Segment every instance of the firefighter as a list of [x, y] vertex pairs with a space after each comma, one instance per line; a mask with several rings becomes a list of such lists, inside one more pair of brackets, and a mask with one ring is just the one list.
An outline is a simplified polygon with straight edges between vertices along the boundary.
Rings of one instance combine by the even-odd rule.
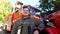
[[[28, 6], [23, 6], [23, 10], [22, 14], [23, 14], [22, 18], [21, 18], [14, 23], [13, 28], [11, 32], [11, 34], [34, 34], [34, 31], [36, 32], [38, 30], [41, 30], [39, 31], [37, 32], [41, 33], [39, 32], [42, 31], [44, 28], [45, 27], [43, 22], [35, 18], [31, 17], [30, 16], [30, 8], [29, 10]], [[38, 33], [35, 33], [37, 34], [38, 34]], [[36, 31], [35, 31], [35, 30], [36, 30]]]
[[12, 23], [14, 24], [15, 21], [22, 17], [21, 11], [22, 13], [22, 7], [23, 3], [19, 1], [16, 2], [15, 11], [13, 11], [12, 16]]

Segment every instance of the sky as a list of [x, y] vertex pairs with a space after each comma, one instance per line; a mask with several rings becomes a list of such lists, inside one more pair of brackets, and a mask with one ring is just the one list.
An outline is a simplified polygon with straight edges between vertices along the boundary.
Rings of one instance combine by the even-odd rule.
[[[31, 5], [36, 7], [36, 5], [38, 5], [39, 0], [18, 0], [19, 1], [25, 4]], [[17, 0], [13, 0], [10, 1], [13, 3], [14, 6]]]

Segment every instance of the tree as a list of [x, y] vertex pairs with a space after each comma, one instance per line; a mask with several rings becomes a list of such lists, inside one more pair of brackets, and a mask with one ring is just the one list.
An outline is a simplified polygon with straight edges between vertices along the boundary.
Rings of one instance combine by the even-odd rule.
[[54, 1], [54, 2], [56, 6], [55, 5], [55, 10], [60, 10], [60, 0], [58, 0]]
[[10, 1], [4, 0], [0, 0], [0, 21], [4, 22], [4, 18], [7, 14], [11, 13], [12, 7], [12, 3]]
[[44, 13], [45, 14], [54, 10], [55, 6], [55, 4], [53, 0], [41, 0], [39, 1], [40, 3], [39, 8], [40, 8], [42, 15]]

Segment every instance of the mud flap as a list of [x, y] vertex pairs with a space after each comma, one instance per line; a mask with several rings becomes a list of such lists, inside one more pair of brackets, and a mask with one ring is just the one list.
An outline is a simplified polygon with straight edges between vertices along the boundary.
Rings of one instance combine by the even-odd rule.
[[5, 25], [5, 30], [7, 30], [7, 25]]

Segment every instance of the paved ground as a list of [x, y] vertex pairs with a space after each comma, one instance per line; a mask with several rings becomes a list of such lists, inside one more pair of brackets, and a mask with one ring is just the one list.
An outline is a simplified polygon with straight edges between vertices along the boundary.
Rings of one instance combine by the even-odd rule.
[[11, 34], [9, 33], [5, 33], [0, 27], [0, 34]]
[[0, 34], [11, 34], [9, 33], [5, 33], [2, 29], [3, 27], [0, 23]]
[[9, 33], [5, 33], [4, 31], [0, 31], [0, 34], [11, 34]]

